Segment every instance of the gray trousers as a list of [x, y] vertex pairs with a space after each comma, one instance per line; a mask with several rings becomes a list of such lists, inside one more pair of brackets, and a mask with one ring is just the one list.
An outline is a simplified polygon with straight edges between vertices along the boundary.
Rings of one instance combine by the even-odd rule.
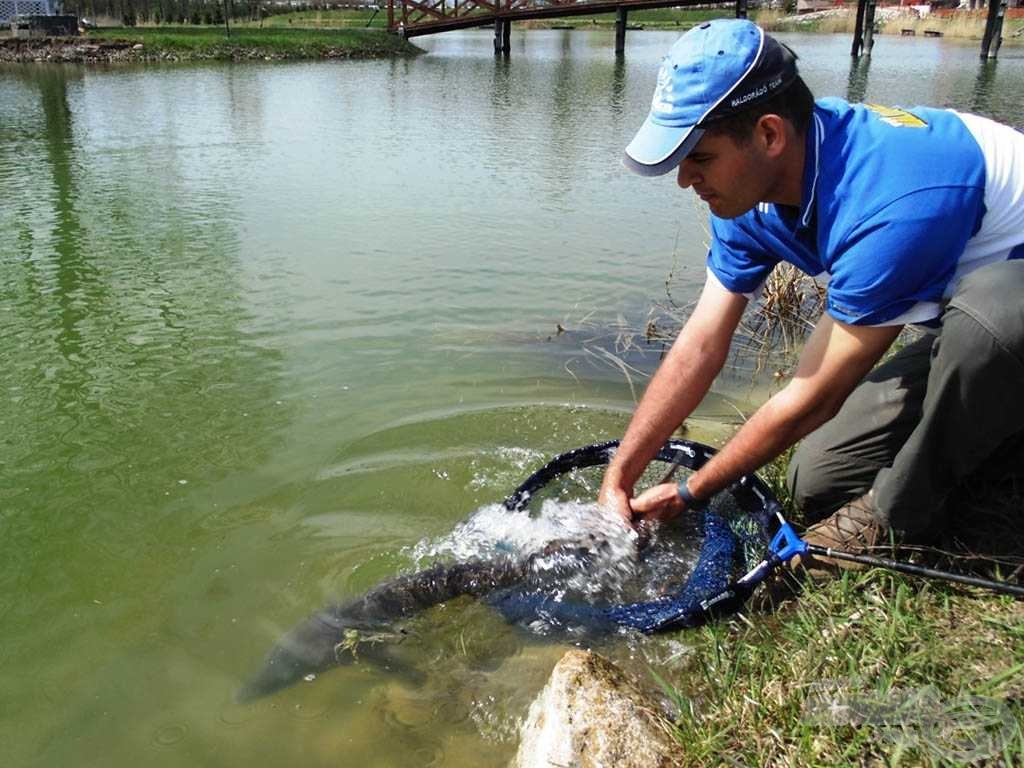
[[910, 344], [869, 373], [849, 397], [835, 417], [803, 440], [789, 465], [788, 480], [795, 502], [809, 521], [823, 517], [872, 488], [878, 516], [905, 540], [926, 540], [940, 533], [948, 521], [947, 499], [960, 484], [995, 457], [1013, 462], [1024, 472], [1024, 259], [988, 265], [962, 278], [943, 315], [941, 332]]

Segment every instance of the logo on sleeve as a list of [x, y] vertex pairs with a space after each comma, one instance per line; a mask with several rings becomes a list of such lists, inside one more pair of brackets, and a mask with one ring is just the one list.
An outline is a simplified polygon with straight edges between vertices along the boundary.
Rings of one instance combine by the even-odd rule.
[[870, 103], [864, 103], [865, 107], [878, 115], [881, 121], [896, 127], [926, 127], [927, 123], [917, 116], [905, 110], [895, 107], [888, 107]]

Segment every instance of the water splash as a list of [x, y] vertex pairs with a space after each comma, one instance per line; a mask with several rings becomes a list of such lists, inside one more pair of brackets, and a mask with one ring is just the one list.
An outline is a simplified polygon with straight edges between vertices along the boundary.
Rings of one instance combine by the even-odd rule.
[[668, 592], [682, 583], [694, 565], [699, 544], [692, 529], [684, 524], [677, 530], [656, 536], [648, 547], [641, 550], [637, 533], [626, 526], [616, 514], [593, 503], [543, 500], [536, 511], [511, 511], [499, 504], [484, 505], [445, 536], [420, 541], [408, 552], [417, 569], [437, 561], [466, 562], [471, 560], [530, 559], [531, 577], [553, 600], [580, 599], [592, 602], [617, 602], [652, 599]]

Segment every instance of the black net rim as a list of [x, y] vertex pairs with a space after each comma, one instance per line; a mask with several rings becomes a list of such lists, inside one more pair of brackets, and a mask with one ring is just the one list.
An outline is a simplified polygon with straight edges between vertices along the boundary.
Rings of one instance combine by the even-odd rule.
[[[526, 478], [502, 503], [508, 511], [520, 511], [526, 508], [532, 496], [553, 480], [577, 469], [607, 465], [611, 462], [620, 444], [618, 439], [579, 447], [556, 456]], [[717, 452], [715, 448], [695, 441], [680, 439], [670, 439], [659, 451], [653, 460], [667, 464], [677, 464], [692, 471], [700, 470]], [[746, 504], [774, 516], [779, 504], [769, 486], [754, 473], [742, 477], [727, 490]]]

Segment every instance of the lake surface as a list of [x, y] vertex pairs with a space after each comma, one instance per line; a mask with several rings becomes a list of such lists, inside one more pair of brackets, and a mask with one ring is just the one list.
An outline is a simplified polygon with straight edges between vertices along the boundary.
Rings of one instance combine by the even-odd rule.
[[[234, 704], [233, 693], [285, 629], [326, 602], [351, 596], [412, 565], [415, 544], [442, 537], [479, 506], [497, 501], [549, 455], [621, 434], [643, 380], [613, 359], [649, 372], [657, 350], [627, 345], [655, 304], [692, 302], [704, 278], [705, 212], [672, 178], [639, 179], [621, 169], [619, 155], [646, 114], [658, 61], [677, 36], [666, 32], [629, 32], [626, 58], [615, 60], [611, 32], [515, 30], [511, 58], [493, 58], [490, 31], [472, 31], [416, 40], [429, 52], [416, 60], [95, 68], [32, 66], [0, 69], [0, 316], [4, 342], [0, 386], [0, 738], [8, 766], [503, 765], [514, 750], [516, 725], [565, 646], [528, 637], [472, 602], [456, 602], [423, 618], [402, 651], [417, 676], [390, 674], [366, 664], [340, 669], [251, 705]], [[976, 44], [880, 37], [872, 61], [850, 66], [848, 37], [781, 35], [800, 55], [801, 72], [816, 93], [891, 104], [953, 106], [1024, 125], [1024, 51], [1008, 46], [996, 65], [978, 62]], [[741, 366], [722, 377], [692, 424], [691, 436], [717, 444], [768, 389]], [[657, 659], [667, 640], [611, 643], [611, 655]]]

